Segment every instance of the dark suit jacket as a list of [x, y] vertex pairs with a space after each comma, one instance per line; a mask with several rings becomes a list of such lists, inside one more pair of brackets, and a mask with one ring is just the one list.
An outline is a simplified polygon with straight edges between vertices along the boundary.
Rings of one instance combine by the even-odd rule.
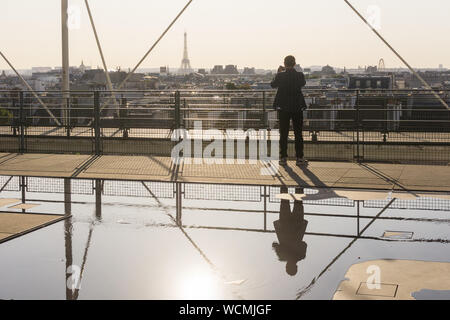
[[302, 92], [302, 88], [306, 85], [305, 75], [301, 72], [297, 72], [294, 68], [285, 72], [278, 73], [274, 79], [271, 84], [272, 88], [279, 88], [274, 102], [274, 108], [289, 112], [299, 112], [307, 108], [306, 103]]

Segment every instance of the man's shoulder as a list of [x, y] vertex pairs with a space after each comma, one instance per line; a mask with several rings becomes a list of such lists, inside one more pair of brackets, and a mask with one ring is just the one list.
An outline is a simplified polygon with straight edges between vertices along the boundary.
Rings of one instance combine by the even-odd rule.
[[[299, 77], [304, 77], [304, 73], [300, 71], [298, 71], [294, 69], [293, 70], [289, 72], [289, 74], [293, 74]], [[288, 74], [287, 72], [284, 74]]]
[[[290, 78], [294, 73], [295, 75], [297, 74], [289, 71], [283, 71], [285, 72], [281, 72], [277, 74], [277, 77], [280, 79], [286, 79]], [[298, 71], [293, 70], [296, 72]]]
[[276, 79], [283, 82], [287, 81], [288, 82], [292, 81], [294, 79], [300, 80], [305, 79], [305, 76], [303, 72], [299, 72], [295, 70], [294, 70], [287, 72], [283, 72], [279, 73], [276, 75]]

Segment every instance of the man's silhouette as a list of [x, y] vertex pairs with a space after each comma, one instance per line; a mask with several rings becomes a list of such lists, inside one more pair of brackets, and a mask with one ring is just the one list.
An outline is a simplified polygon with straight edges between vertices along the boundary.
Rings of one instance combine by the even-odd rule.
[[[291, 212], [289, 200], [281, 200], [280, 211], [280, 219], [274, 222], [275, 229], [278, 239], [278, 243], [273, 243], [273, 247], [280, 261], [286, 261], [286, 272], [292, 276], [296, 275], [298, 270], [297, 263], [306, 257], [307, 244], [303, 240], [308, 221], [304, 220], [304, 206], [302, 201], [295, 201], [293, 211]], [[303, 189], [299, 188], [296, 190], [296, 194], [303, 194]], [[282, 188], [281, 193], [288, 193], [288, 188]]]
[[277, 75], [271, 84], [272, 88], [279, 88], [274, 103], [274, 108], [279, 111], [280, 143], [280, 165], [284, 166], [287, 165], [288, 151], [288, 138], [290, 127], [291, 118], [292, 119], [295, 135], [295, 144], [297, 160], [297, 165], [302, 165], [306, 164], [304, 157], [303, 130], [303, 112], [306, 108], [305, 100], [301, 89], [306, 85], [305, 75], [301, 72], [297, 72], [294, 68], [296, 64], [295, 56], [287, 56], [284, 61], [284, 67], [280, 66]]

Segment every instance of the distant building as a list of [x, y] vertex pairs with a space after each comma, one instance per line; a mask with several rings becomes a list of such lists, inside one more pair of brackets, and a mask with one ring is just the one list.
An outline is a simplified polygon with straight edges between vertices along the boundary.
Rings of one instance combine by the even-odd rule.
[[56, 86], [60, 83], [61, 79], [61, 72], [60, 72], [56, 70], [50, 70], [52, 71], [44, 72], [36, 72], [32, 73], [32, 75], [30, 79], [28, 79], [28, 83], [34, 90], [39, 91], [48, 90], [46, 89], [52, 88]]
[[80, 72], [80, 73], [84, 73], [86, 70], [86, 68], [84, 64], [84, 61], [82, 61], [81, 64], [78, 69]]
[[47, 89], [47, 86], [56, 84], [56, 82], [53, 83], [45, 82], [41, 80], [31, 79], [32, 80], [28, 80], [28, 84], [34, 89], [32, 90], [39, 91], [43, 91]]
[[378, 71], [378, 67], [376, 66], [370, 66], [366, 67], [366, 73], [371, 74], [377, 73]]
[[43, 73], [52, 71], [52, 68], [50, 67], [32, 67], [32, 73]]
[[359, 75], [355, 76], [351, 76], [349, 79], [349, 84], [348, 88], [351, 89], [393, 89], [393, 80], [392, 76], [370, 76]]
[[165, 66], [161, 66], [163, 67], [160, 67], [160, 75], [168, 75], [169, 73], [169, 67]]
[[[450, 81], [450, 72], [427, 71], [425, 72], [419, 72], [419, 74], [430, 86], [434, 87], [438, 87], [442, 86], [445, 81]], [[406, 86], [409, 88], [421, 88], [425, 85], [413, 74], [408, 74], [405, 78]]]
[[147, 90], [158, 90], [160, 85], [158, 77], [152, 76], [144, 76], [142, 82], [136, 85], [140, 86], [140, 89]]
[[327, 65], [322, 68], [321, 73], [323, 75], [335, 75], [336, 73], [336, 71], [331, 66]]
[[224, 69], [222, 65], [217, 65], [215, 66], [214, 66], [213, 70], [212, 68], [211, 74], [224, 74]]
[[405, 89], [406, 87], [405, 80], [396, 80], [395, 83], [395, 88], [398, 89]]
[[450, 89], [450, 81], [444, 81], [443, 84], [443, 89], [448, 90]]
[[243, 73], [245, 75], [255, 75], [256, 73], [256, 72], [255, 68], [251, 68], [245, 67]]
[[193, 68], [192, 70], [191, 64], [188, 53], [187, 35], [186, 31], [184, 34], [184, 49], [183, 58], [180, 69], [179, 70], [179, 74], [184, 75], [188, 75], [192, 73], [193, 73]]
[[[94, 81], [94, 80], [102, 75], [104, 75], [104, 70], [100, 69], [92, 69], [94, 70], [89, 70], [85, 72], [81, 80], [86, 82], [89, 81]], [[103, 78], [106, 79], [106, 77]]]
[[224, 74], [231, 74], [229, 75], [237, 74], [235, 75], [239, 74], [239, 72], [236, 65], [228, 65], [225, 67]]
[[49, 72], [38, 72], [32, 73], [32, 79], [47, 82], [58, 82], [61, 77], [61, 73], [57, 70], [53, 70]]
[[204, 75], [208, 74], [207, 73], [206, 69], [202, 68], [200, 69], [198, 69], [198, 73]]
[[345, 77], [336, 78], [332, 77], [334, 78], [324, 78], [319, 81], [321, 87], [335, 88], [339, 89], [348, 87], [348, 79]]

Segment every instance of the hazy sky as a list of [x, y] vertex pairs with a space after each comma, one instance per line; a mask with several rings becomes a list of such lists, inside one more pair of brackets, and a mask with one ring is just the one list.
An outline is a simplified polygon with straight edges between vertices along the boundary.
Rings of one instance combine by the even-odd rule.
[[[216, 64], [236, 64], [240, 67], [276, 68], [286, 54], [294, 54], [302, 66], [329, 64], [338, 67], [352, 67], [378, 64], [379, 59], [383, 56], [387, 67], [401, 67], [401, 63], [346, 5], [343, 0], [280, 0], [276, 1], [260, 0], [194, 0], [191, 6], [141, 67], [157, 67], [164, 65], [180, 67], [183, 50], [183, 32], [188, 31], [190, 57], [193, 67], [211, 67]], [[381, 9], [381, 32], [402, 55], [415, 67], [436, 67], [440, 64], [450, 68], [450, 46], [448, 38], [450, 31], [450, 0], [352, 0], [351, 2], [366, 15], [369, 6], [376, 5]], [[89, 0], [106, 57], [110, 69], [120, 66], [127, 68], [136, 64], [187, 1], [183, 0]], [[60, 0], [0, 0], [0, 49], [18, 69], [36, 66], [61, 66], [61, 51]], [[101, 65], [100, 59], [83, 0], [69, 0], [70, 6], [81, 8], [81, 28], [70, 31], [70, 65], [79, 65], [83, 58], [86, 65]], [[1, 59], [0, 69], [8, 69], [6, 63]]]

